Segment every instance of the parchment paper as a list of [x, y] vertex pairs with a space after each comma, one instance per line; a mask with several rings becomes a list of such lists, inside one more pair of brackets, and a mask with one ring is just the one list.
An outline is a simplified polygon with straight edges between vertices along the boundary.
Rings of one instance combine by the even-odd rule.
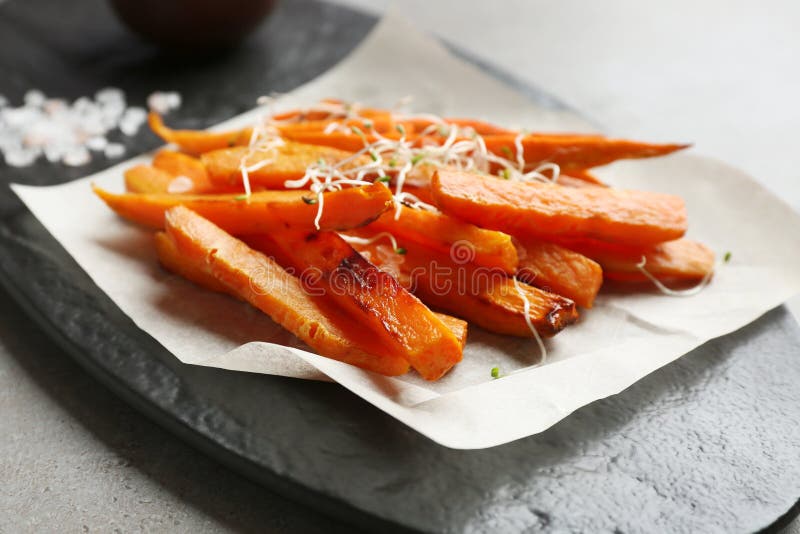
[[[402, 378], [386, 378], [307, 352], [301, 344], [260, 312], [234, 299], [204, 291], [158, 268], [150, 233], [120, 220], [90, 192], [91, 181], [113, 190], [122, 190], [124, 168], [150, 159], [147, 154], [87, 178], [59, 186], [41, 188], [18, 185], [12, 187], [34, 214], [122, 310], [184, 363], [336, 382], [421, 433], [445, 446], [466, 449], [491, 447], [543, 431], [579, 407], [618, 392], [708, 340], [742, 327], [800, 290], [800, 217], [741, 171], [689, 152], [659, 159], [620, 163], [600, 170], [601, 177], [616, 186], [676, 193], [687, 199], [691, 236], [710, 244], [720, 256], [731, 250], [732, 262], [720, 266], [711, 286], [694, 297], [674, 298], [655, 292], [603, 292], [594, 309], [584, 312], [581, 321], [547, 342], [549, 358], [540, 366], [537, 347], [532, 341], [495, 336], [472, 327], [463, 362], [441, 381], [428, 384], [412, 373]], [[278, 109], [311, 104], [324, 97], [337, 97], [385, 107], [407, 95], [414, 95], [414, 109], [438, 114], [484, 118], [501, 124], [543, 131], [589, 131], [591, 127], [573, 114], [536, 107], [519, 94], [453, 56], [432, 39], [417, 32], [404, 20], [391, 16], [382, 21], [360, 47], [334, 69], [279, 100]], [[253, 110], [218, 127], [225, 128], [251, 123], [263, 110]], [[490, 369], [500, 367], [503, 378], [491, 379]]]

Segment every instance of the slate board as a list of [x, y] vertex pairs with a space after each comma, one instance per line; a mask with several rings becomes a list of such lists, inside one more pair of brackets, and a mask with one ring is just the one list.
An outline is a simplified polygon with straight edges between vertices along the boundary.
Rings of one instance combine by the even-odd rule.
[[[548, 531], [679, 532], [750, 532], [765, 528], [774, 531], [797, 515], [800, 488], [800, 329], [784, 307], [773, 311], [741, 331], [709, 343], [616, 396], [587, 406], [542, 434], [484, 451], [454, 451], [434, 444], [336, 385], [182, 365], [119, 311], [10, 192], [7, 183], [54, 184], [78, 178], [110, 164], [102, 159], [74, 170], [44, 163], [20, 171], [0, 164], [0, 280], [26, 311], [90, 372], [133, 405], [191, 443], [265, 486], [367, 529], [460, 532]], [[204, 127], [249, 109], [259, 94], [290, 89], [332, 66], [360, 41], [374, 23], [372, 17], [340, 7], [307, 0], [286, 1], [254, 36], [237, 49], [189, 59], [163, 53], [126, 33], [100, 0], [57, 2], [12, 0], [0, 6], [0, 92], [17, 103], [28, 88], [40, 88], [49, 95], [75, 98], [109, 85], [123, 87], [132, 102], [141, 102], [154, 89], [176, 89], [184, 94], [181, 127]], [[124, 140], [131, 155], [159, 146], [159, 141], [144, 130], [137, 138]], [[557, 102], [532, 88], [522, 88], [541, 104], [557, 106]], [[303, 50], [286, 60], [286, 49]]]

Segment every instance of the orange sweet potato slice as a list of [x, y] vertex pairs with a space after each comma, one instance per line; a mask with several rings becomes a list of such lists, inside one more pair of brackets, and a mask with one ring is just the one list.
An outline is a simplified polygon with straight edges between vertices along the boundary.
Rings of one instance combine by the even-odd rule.
[[432, 187], [434, 199], [442, 211], [482, 227], [499, 230], [525, 239], [534, 237], [555, 238], [571, 238], [584, 237], [630, 245], [649, 245], [680, 238], [687, 230], [687, 216], [683, 200], [675, 195], [608, 188], [572, 188], [552, 184], [522, 183], [486, 177], [465, 172], [441, 170], [433, 176]]
[[[351, 157], [352, 153], [328, 147], [304, 144], [288, 141], [282, 145], [273, 149], [252, 151], [246, 147], [237, 147], [215, 150], [201, 155], [201, 161], [208, 173], [210, 180], [218, 186], [242, 186], [241, 166], [252, 167], [248, 174], [249, 183], [255, 188], [283, 189], [286, 180], [295, 180], [303, 177], [309, 165], [322, 161], [331, 165]], [[361, 156], [342, 166], [344, 170], [369, 162], [369, 157]], [[263, 166], [256, 168], [261, 162], [270, 162]]]
[[192, 189], [181, 192], [204, 192], [213, 190], [212, 184], [209, 180], [208, 174], [205, 167], [201, 161], [197, 158], [183, 153], [165, 149], [160, 151], [154, 156], [152, 165], [156, 168], [167, 172], [175, 177], [184, 177], [189, 179], [192, 183]]
[[[180, 274], [200, 271], [212, 276], [229, 292], [257, 307], [320, 354], [386, 375], [393, 376], [405, 373], [410, 367], [405, 360], [387, 351], [371, 338], [340, 310], [330, 307], [326, 301], [308, 294], [300, 281], [263, 254], [253, 250], [218, 227], [185, 207], [179, 206], [169, 210], [165, 215], [167, 239], [173, 242], [178, 257], [161, 257], [167, 266], [179, 264]], [[192, 274], [190, 280], [206, 284], [208, 278]], [[171, 253], [163, 238], [158, 238], [162, 245], [160, 251]]]
[[[527, 168], [533, 168], [544, 162], [556, 163], [567, 173], [573, 169], [581, 170], [606, 164], [621, 159], [638, 159], [666, 155], [687, 147], [685, 144], [653, 144], [636, 141], [613, 139], [598, 136], [531, 134], [521, 139], [524, 160]], [[488, 150], [501, 157], [507, 157], [511, 154], [516, 158], [516, 135], [496, 135], [483, 138]]]
[[[541, 290], [524, 283], [515, 284], [502, 270], [455, 263], [447, 256], [412, 242], [401, 242], [406, 254], [395, 255], [383, 241], [353, 246], [374, 263], [394, 276], [406, 287], [428, 305], [445, 311], [495, 333], [523, 337], [531, 337], [532, 333], [525, 319], [524, 301], [520, 294], [520, 290], [530, 304], [529, 319], [539, 334], [544, 337], [551, 337], [577, 320], [578, 314], [574, 302], [568, 298]], [[369, 228], [350, 233], [363, 238], [370, 236]]]
[[644, 248], [627, 247], [588, 240], [565, 242], [564, 245], [591, 258], [602, 266], [605, 277], [611, 280], [643, 282], [648, 280], [637, 267], [644, 256], [646, 260], [645, 270], [661, 281], [699, 281], [714, 271], [715, 255], [711, 249], [699, 242], [688, 239], [679, 239]]
[[[241, 195], [222, 194], [214, 195], [138, 194], [126, 193], [117, 195], [94, 186], [94, 192], [112, 209], [123, 218], [158, 230], [163, 227], [165, 210], [178, 205], [185, 205], [229, 232], [239, 234], [271, 232], [289, 228], [312, 230], [318, 209], [317, 204], [309, 204], [306, 191], [265, 191], [252, 194], [248, 199]], [[320, 221], [320, 229], [341, 230], [358, 227], [369, 223], [392, 206], [391, 192], [381, 183], [372, 185], [324, 193], [324, 207]]]
[[[159, 261], [164, 268], [206, 289], [217, 292], [229, 294], [234, 297], [241, 299], [240, 295], [226, 286], [205, 269], [203, 265], [181, 254], [173, 241], [166, 232], [159, 231], [155, 233], [154, 241]], [[462, 347], [466, 344], [468, 332], [468, 324], [464, 321], [455, 317], [441, 313], [434, 314], [452, 331]], [[324, 304], [317, 298], [319, 305], [323, 307], [329, 306]], [[336, 309], [336, 315], [343, 313], [343, 310]], [[404, 367], [408, 368], [407, 362]]]
[[516, 243], [519, 257], [519, 267], [516, 275], [520, 280], [550, 292], [565, 296], [584, 308], [591, 308], [603, 280], [603, 271], [599, 264], [583, 255], [559, 245], [539, 240], [530, 239]]
[[[338, 235], [331, 232], [279, 232], [263, 238], [259, 249], [271, 254], [276, 247], [279, 260], [288, 261], [308, 286], [320, 291], [347, 311], [364, 329], [369, 330], [396, 355], [403, 357], [425, 380], [437, 380], [462, 359], [462, 345], [450, 329], [418, 299], [403, 288], [395, 279], [366, 260]], [[270, 246], [269, 240], [273, 240], [274, 246]]]
[[150, 165], [140, 164], [127, 169], [124, 173], [125, 187], [128, 192], [148, 194], [155, 193], [167, 193], [175, 177], [171, 174], [161, 169], [158, 169]]
[[152, 131], [167, 143], [175, 144], [183, 151], [189, 154], [198, 155], [213, 150], [222, 148], [248, 144], [252, 133], [252, 128], [222, 132], [214, 132], [202, 130], [175, 130], [167, 127], [163, 122], [161, 116], [152, 111], [148, 116], [148, 123]]
[[399, 218], [395, 219], [395, 210], [390, 210], [370, 224], [370, 228], [380, 232], [387, 232], [398, 238], [415, 242], [444, 254], [449, 254], [454, 261], [464, 263], [471, 262], [477, 265], [498, 268], [513, 276], [517, 268], [517, 252], [509, 235], [497, 231], [484, 229], [444, 214], [412, 208], [403, 208], [400, 212]]

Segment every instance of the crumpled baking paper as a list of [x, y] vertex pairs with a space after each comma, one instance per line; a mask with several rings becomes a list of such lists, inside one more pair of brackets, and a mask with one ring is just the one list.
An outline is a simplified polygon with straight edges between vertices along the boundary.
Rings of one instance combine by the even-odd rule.
[[[463, 362], [437, 383], [427, 383], [413, 373], [399, 378], [382, 377], [306, 351], [298, 341], [260, 312], [229, 297], [208, 292], [158, 268], [151, 233], [119, 220], [89, 189], [92, 182], [112, 190], [122, 190], [124, 168], [150, 159], [148, 154], [78, 181], [54, 187], [13, 186], [16, 192], [35, 215], [119, 307], [182, 362], [228, 369], [336, 382], [434, 441], [452, 448], [471, 449], [491, 447], [543, 431], [581, 406], [618, 392], [708, 340], [736, 330], [800, 291], [800, 216], [745, 174], [724, 164], [690, 152], [656, 159], [618, 163], [600, 170], [601, 177], [615, 186], [679, 194], [687, 200], [691, 236], [712, 246], [720, 256], [730, 250], [732, 261], [719, 267], [712, 283], [698, 295], [684, 298], [666, 297], [657, 292], [603, 292], [592, 310], [584, 312], [581, 321], [547, 342], [548, 359], [542, 364], [534, 341], [493, 335], [472, 327]], [[278, 109], [308, 105], [328, 96], [385, 107], [410, 94], [414, 97], [414, 109], [443, 115], [475, 117], [538, 131], [591, 131], [591, 126], [570, 112], [543, 108], [469, 64], [456, 58], [435, 40], [416, 31], [406, 21], [391, 16], [383, 20], [367, 39], [338, 66], [277, 101]], [[264, 111], [256, 109], [218, 126], [228, 128], [251, 123]], [[499, 366], [503, 378], [491, 379], [490, 370]]]

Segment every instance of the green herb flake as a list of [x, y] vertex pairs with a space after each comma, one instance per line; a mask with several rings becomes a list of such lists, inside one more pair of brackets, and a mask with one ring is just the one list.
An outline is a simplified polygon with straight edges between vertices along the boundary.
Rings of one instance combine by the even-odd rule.
[[510, 159], [514, 157], [512, 150], [507, 146], [503, 146], [502, 148], [501, 146], [501, 150], [506, 157]]
[[727, 251], [724, 255], [723, 259], [724, 263], [729, 263], [731, 259], [732, 255], [733, 254], [729, 251]]
[[399, 132], [401, 136], [405, 136], [406, 135], [406, 131], [403, 125], [401, 124], [397, 124], [395, 128]]
[[494, 367], [491, 369], [491, 373], [490, 373], [492, 378], [496, 379], [500, 377], [500, 371], [499, 367]]
[[378, 157], [376, 153], [372, 150], [370, 150], [369, 153], [370, 157], [372, 160], [373, 161], [378, 161], [379, 158]]
[[425, 156], [424, 154], [418, 154], [414, 156], [413, 156], [410, 161], [412, 165], [415, 165], [422, 160]]
[[392, 158], [388, 163], [388, 164], [390, 168], [394, 168], [397, 166], [397, 162], [396, 158]]
[[511, 177], [511, 173], [510, 169], [506, 168], [505, 168], [500, 171], [500, 176], [507, 180], [509, 180]]
[[363, 131], [359, 128], [356, 126], [351, 126], [351, 131], [357, 135], [363, 138], [365, 135]]
[[390, 177], [388, 176], [382, 176], [375, 179], [375, 182], [384, 183], [389, 183], [390, 181]]
[[302, 197], [303, 202], [309, 205], [312, 205], [317, 203], [318, 202], [316, 198], [310, 198], [303, 196], [305, 197]]
[[242, 201], [247, 200], [248, 196], [247, 194], [242, 194], [234, 197], [232, 198], [236, 201]]
[[404, 255], [408, 252], [407, 251], [406, 249], [402, 247], [398, 247], [395, 251], [395, 252], [400, 255]]
[[374, 126], [372, 121], [368, 119], [365, 119], [363, 122], [363, 126], [367, 129], [372, 129], [373, 127]]

